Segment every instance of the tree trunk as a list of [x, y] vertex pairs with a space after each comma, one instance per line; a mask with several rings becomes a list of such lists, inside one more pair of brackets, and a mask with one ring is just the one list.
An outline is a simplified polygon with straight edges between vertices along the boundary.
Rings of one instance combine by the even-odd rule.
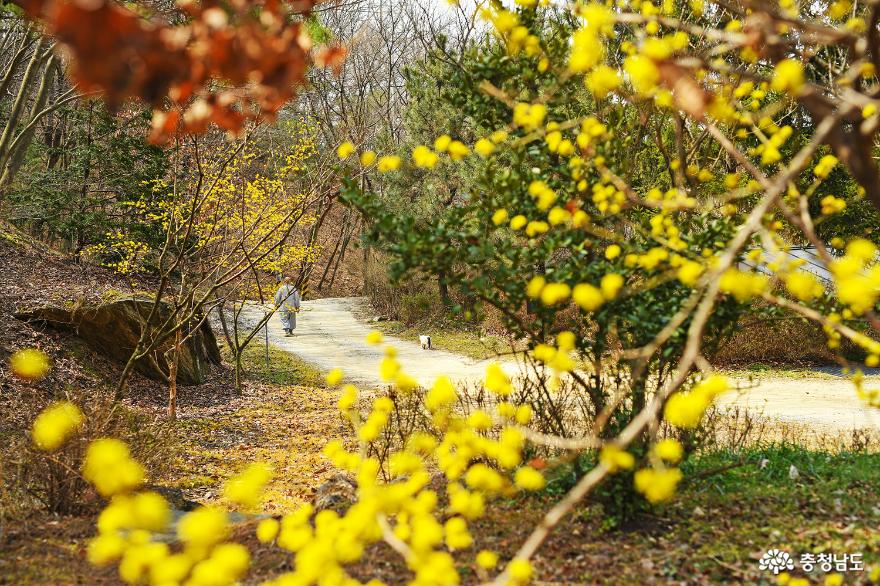
[[37, 42], [32, 56], [23, 75], [22, 80], [10, 111], [0, 139], [0, 167], [4, 167], [9, 155], [9, 150], [15, 130], [19, 125], [23, 109], [29, 95], [43, 56], [42, 50], [44, 41], [42, 36]]
[[235, 356], [234, 384], [236, 393], [240, 395], [242, 391], [242, 379], [243, 375], [242, 358], [242, 351], [236, 351]]
[[36, 129], [35, 121], [39, 118], [46, 103], [49, 92], [49, 88], [52, 84], [56, 71], [57, 61], [54, 55], [47, 61], [39, 87], [33, 101], [27, 121], [27, 126], [11, 144], [0, 177], [0, 192], [4, 192], [12, 183], [24, 160], [27, 151], [33, 139]]
[[442, 304], [446, 307], [451, 306], [451, 298], [450, 300], [448, 285], [445, 271], [438, 271], [438, 285], [439, 293], [441, 300]]
[[168, 362], [169, 380], [169, 387], [168, 416], [171, 421], [176, 420], [177, 392], [177, 374], [180, 350], [182, 339], [182, 331], [179, 327], [174, 337], [176, 338], [171, 348], [166, 354], [166, 361]]

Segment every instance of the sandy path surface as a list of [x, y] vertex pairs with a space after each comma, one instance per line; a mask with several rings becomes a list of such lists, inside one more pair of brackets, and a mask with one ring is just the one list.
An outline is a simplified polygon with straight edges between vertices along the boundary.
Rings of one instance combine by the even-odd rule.
[[[454, 380], [482, 380], [489, 360], [479, 361], [441, 350], [423, 350], [416, 340], [403, 340], [385, 335], [385, 344], [378, 346], [369, 345], [364, 341], [367, 334], [374, 329], [356, 318], [354, 312], [364, 301], [359, 298], [328, 298], [303, 302], [297, 317], [297, 327], [293, 337], [285, 337], [279, 315], [273, 315], [269, 323], [269, 341], [278, 347], [290, 352], [323, 369], [342, 368], [346, 381], [371, 386], [383, 384], [379, 377], [378, 366], [382, 357], [384, 346], [389, 344], [396, 347], [403, 370], [415, 378], [424, 386], [430, 386], [437, 377], [445, 375]], [[255, 305], [242, 310], [242, 322], [250, 327], [262, 318], [263, 310]], [[518, 373], [516, 362], [504, 362], [503, 366], [510, 375]]]
[[[856, 428], [871, 428], [880, 431], [880, 410], [870, 408], [861, 403], [851, 382], [842, 377], [824, 374], [816, 377], [796, 378], [763, 377], [750, 381], [746, 377], [734, 380], [740, 386], [748, 388], [728, 394], [719, 399], [719, 407], [741, 406], [758, 415], [793, 423], [807, 424], [823, 431], [844, 431]], [[358, 319], [354, 313], [365, 301], [359, 298], [330, 298], [303, 302], [298, 318], [298, 325], [294, 337], [285, 337], [277, 314], [269, 322], [269, 342], [326, 370], [342, 367], [347, 381], [369, 386], [382, 385], [378, 372], [378, 364], [383, 355], [383, 347], [367, 345], [365, 338], [372, 328]], [[404, 371], [415, 377], [422, 385], [429, 386], [441, 374], [456, 380], [478, 381], [483, 378], [488, 360], [478, 361], [443, 350], [421, 350], [417, 340], [403, 340], [386, 335], [386, 342], [395, 346]], [[264, 313], [261, 307], [253, 306], [243, 310], [242, 319], [245, 324], [255, 325]], [[518, 366], [514, 361], [503, 362], [504, 369], [511, 375], [518, 374]], [[868, 385], [880, 386], [880, 378], [871, 376]]]
[[[880, 431], [880, 410], [868, 407], [858, 398], [854, 385], [846, 378], [821, 376], [813, 378], [760, 378], [752, 381], [735, 378], [735, 382], [742, 386], [753, 387], [724, 395], [718, 399], [718, 405], [722, 408], [733, 406], [741, 406], [756, 414], [783, 421], [810, 425], [823, 430], [850, 430], [856, 428], [869, 428]], [[875, 377], [870, 377], [868, 385], [873, 386], [880, 384]]]

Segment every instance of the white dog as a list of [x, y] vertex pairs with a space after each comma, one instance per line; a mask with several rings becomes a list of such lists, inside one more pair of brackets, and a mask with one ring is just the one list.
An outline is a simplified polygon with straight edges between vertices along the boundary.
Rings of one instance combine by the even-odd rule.
[[431, 337], [428, 335], [420, 335], [419, 337], [421, 348], [424, 350], [429, 350], [432, 348]]

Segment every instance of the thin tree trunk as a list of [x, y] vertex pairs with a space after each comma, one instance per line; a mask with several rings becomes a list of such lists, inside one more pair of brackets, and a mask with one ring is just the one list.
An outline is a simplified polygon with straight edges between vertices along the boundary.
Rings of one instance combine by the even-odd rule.
[[26, 69], [14, 101], [7, 118], [6, 124], [0, 137], [0, 166], [4, 166], [9, 154], [8, 152], [15, 130], [19, 125], [22, 113], [43, 56], [42, 49], [45, 40], [41, 37], [37, 42], [32, 56]]
[[20, 47], [11, 61], [7, 70], [2, 79], [0, 79], [0, 95], [5, 95], [8, 88], [14, 78], [20, 64], [26, 54], [28, 45], [31, 43], [31, 33], [29, 29], [24, 36]]
[[36, 129], [35, 121], [41, 114], [46, 102], [51, 84], [55, 75], [57, 62], [54, 54], [47, 63], [37, 92], [33, 101], [28, 119], [28, 125], [15, 139], [9, 149], [0, 177], [0, 193], [11, 185], [24, 160], [27, 151], [33, 139]]
[[176, 420], [177, 392], [177, 375], [179, 360], [180, 348], [182, 341], [182, 331], [179, 327], [175, 335], [175, 341], [171, 348], [166, 354], [166, 361], [168, 362], [169, 380], [169, 387], [168, 416], [171, 421]]
[[438, 271], [438, 289], [442, 304], [446, 307], [451, 306], [451, 298], [450, 300], [448, 285], [445, 271]]

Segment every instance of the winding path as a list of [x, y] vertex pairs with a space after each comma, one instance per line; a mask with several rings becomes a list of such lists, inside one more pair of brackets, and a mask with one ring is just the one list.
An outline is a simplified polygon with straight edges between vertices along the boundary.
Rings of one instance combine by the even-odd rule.
[[[297, 327], [292, 338], [284, 335], [279, 315], [272, 316], [269, 323], [269, 339], [272, 344], [294, 354], [324, 370], [341, 367], [347, 381], [369, 386], [383, 385], [378, 372], [379, 363], [384, 355], [384, 347], [389, 344], [396, 348], [403, 371], [417, 379], [424, 386], [430, 386], [437, 377], [444, 375], [459, 381], [482, 380], [490, 360], [479, 361], [439, 349], [423, 350], [416, 340], [412, 341], [386, 336], [386, 344], [379, 346], [366, 344], [365, 338], [373, 329], [355, 316], [355, 311], [366, 302], [361, 298], [327, 298], [303, 302], [297, 317]], [[251, 328], [263, 318], [263, 309], [257, 306], [249, 306], [242, 311], [242, 322]], [[503, 367], [511, 376], [519, 371], [516, 362], [504, 362]]]
[[[800, 378], [762, 377], [750, 382], [747, 378], [735, 378], [736, 383], [747, 388], [723, 396], [718, 402], [722, 409], [740, 405], [753, 413], [787, 422], [806, 425], [818, 431], [845, 433], [855, 428], [870, 428], [880, 433], [880, 410], [868, 408], [859, 400], [851, 383], [843, 377], [823, 372], [820, 376]], [[383, 355], [383, 346], [369, 346], [364, 339], [373, 328], [356, 318], [356, 311], [365, 304], [362, 298], [329, 298], [303, 302], [294, 337], [284, 337], [278, 314], [269, 321], [269, 339], [271, 343], [325, 370], [341, 367], [347, 380], [368, 387], [383, 385], [378, 374], [378, 365]], [[395, 346], [404, 371], [415, 377], [423, 386], [429, 386], [441, 374], [460, 381], [480, 381], [490, 360], [478, 361], [439, 349], [423, 351], [416, 340], [403, 340], [386, 335], [387, 342]], [[263, 315], [263, 308], [252, 306], [242, 311], [242, 322], [253, 327]], [[503, 362], [504, 369], [512, 376], [520, 371], [517, 362]], [[880, 377], [870, 376], [867, 385], [880, 386]]]

